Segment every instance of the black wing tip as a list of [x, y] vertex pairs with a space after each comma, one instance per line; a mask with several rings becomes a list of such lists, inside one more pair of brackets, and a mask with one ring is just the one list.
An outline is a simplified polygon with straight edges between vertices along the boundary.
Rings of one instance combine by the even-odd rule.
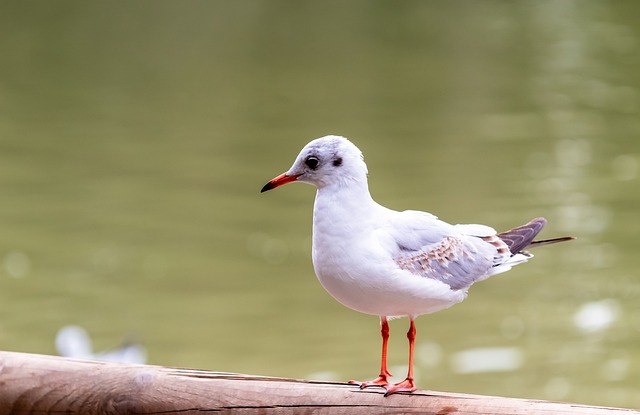
[[497, 235], [503, 242], [505, 242], [510, 252], [513, 254], [519, 253], [527, 247], [541, 231], [548, 221], [543, 217], [538, 217], [531, 220], [525, 224], [501, 233]]

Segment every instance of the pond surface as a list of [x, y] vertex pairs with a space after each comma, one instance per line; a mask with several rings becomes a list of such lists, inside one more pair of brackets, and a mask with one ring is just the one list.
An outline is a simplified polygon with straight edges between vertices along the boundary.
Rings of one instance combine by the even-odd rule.
[[[242, 2], [118, 2], [44, 1], [14, 2], [0, 7], [0, 238], [0, 349], [53, 354], [56, 331], [70, 323], [86, 328], [98, 350], [114, 347], [129, 335], [143, 341], [152, 364], [301, 378], [342, 380], [370, 378], [377, 374], [380, 344], [377, 318], [347, 310], [325, 293], [314, 276], [310, 256], [311, 217], [314, 189], [297, 184], [260, 195], [263, 183], [289, 168], [302, 145], [327, 133], [345, 135], [363, 150], [369, 167], [371, 192], [377, 201], [391, 208], [425, 210], [453, 223], [486, 223], [502, 231], [541, 215], [550, 220], [541, 237], [576, 234], [578, 241], [537, 249], [535, 260], [472, 287], [468, 300], [450, 309], [418, 319], [416, 377], [420, 388], [640, 408], [640, 276], [638, 272], [640, 185], [640, 3], [595, 1], [303, 2], [250, 0]], [[391, 322], [390, 362], [394, 375], [403, 376], [407, 359], [406, 319]]]

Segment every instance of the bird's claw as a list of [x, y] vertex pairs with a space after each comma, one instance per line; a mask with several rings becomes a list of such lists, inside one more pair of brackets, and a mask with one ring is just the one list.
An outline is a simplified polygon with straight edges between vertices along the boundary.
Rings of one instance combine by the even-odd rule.
[[395, 393], [402, 392], [406, 392], [410, 393], [415, 391], [416, 387], [412, 378], [408, 378], [400, 382], [386, 387], [386, 391], [384, 395], [385, 397]]
[[382, 387], [386, 388], [389, 384], [388, 379], [386, 375], [382, 375], [377, 378], [373, 380], [364, 382], [354, 381], [356, 380], [351, 380], [347, 383], [359, 386], [360, 389], [364, 389], [366, 388], [375, 386]]

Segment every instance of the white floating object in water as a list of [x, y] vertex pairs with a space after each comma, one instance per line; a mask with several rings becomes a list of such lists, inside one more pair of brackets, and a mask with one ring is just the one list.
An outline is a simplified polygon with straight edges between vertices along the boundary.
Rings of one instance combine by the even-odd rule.
[[583, 304], [573, 316], [573, 321], [577, 328], [586, 333], [591, 333], [604, 330], [608, 328], [618, 319], [620, 312], [620, 306], [615, 300], [609, 299], [599, 301], [591, 302]]

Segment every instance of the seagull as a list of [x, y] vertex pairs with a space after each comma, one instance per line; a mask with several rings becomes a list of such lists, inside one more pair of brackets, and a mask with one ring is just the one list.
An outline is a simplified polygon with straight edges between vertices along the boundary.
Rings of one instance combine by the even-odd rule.
[[60, 356], [84, 360], [93, 360], [134, 364], [145, 364], [147, 360], [147, 351], [143, 345], [134, 341], [127, 341], [121, 346], [114, 349], [101, 352], [94, 352], [91, 338], [86, 330], [80, 326], [68, 325], [61, 328], [56, 335], [55, 344], [57, 351]]
[[[494, 275], [508, 271], [514, 266], [525, 262], [533, 256], [525, 248], [572, 240], [570, 236], [533, 241], [546, 223], [545, 218], [536, 218], [521, 226], [499, 234], [489, 226], [474, 224], [449, 224], [428, 213], [414, 210], [394, 211], [373, 201], [368, 188], [367, 169], [362, 152], [344, 136], [329, 135], [309, 142], [301, 151], [290, 169], [269, 181], [260, 192], [265, 192], [288, 183], [299, 182], [317, 187], [313, 216], [312, 259], [315, 272], [321, 285], [341, 304], [359, 312], [380, 317], [382, 344], [381, 368], [378, 378], [365, 382], [349, 381], [362, 389], [373, 386], [386, 388], [385, 396], [400, 392], [412, 392], [416, 390], [413, 373], [414, 347], [416, 335], [415, 319], [420, 315], [432, 313], [448, 308], [464, 300], [471, 285]], [[407, 377], [401, 382], [390, 384], [387, 366], [388, 319], [408, 316], [410, 326], [407, 336], [409, 343], [409, 361]]]

